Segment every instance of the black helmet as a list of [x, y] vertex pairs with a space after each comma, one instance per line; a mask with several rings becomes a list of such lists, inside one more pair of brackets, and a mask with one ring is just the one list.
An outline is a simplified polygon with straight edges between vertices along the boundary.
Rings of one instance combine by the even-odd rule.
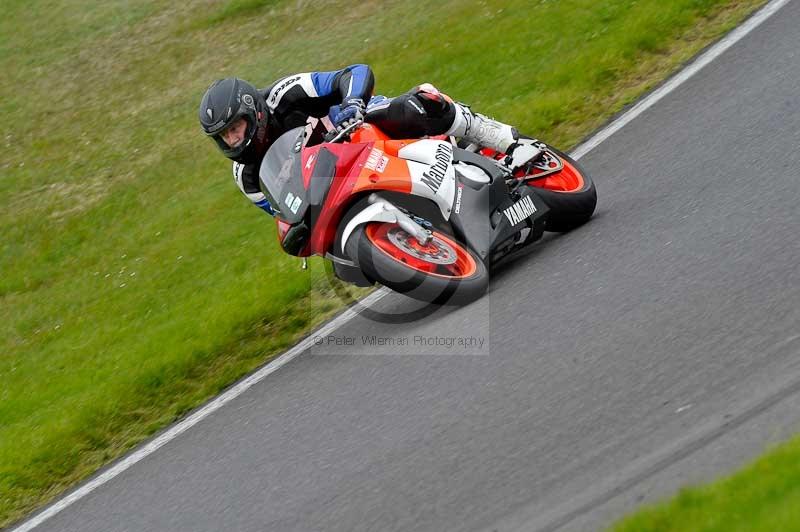
[[[258, 90], [246, 81], [236, 78], [226, 78], [215, 82], [208, 88], [201, 101], [198, 114], [201, 125], [205, 134], [213, 138], [225, 156], [238, 162], [245, 163], [256, 162], [264, 154], [267, 142], [267, 109], [265, 99]], [[242, 117], [248, 121], [244, 141], [236, 147], [229, 147], [220, 136], [221, 132]]]

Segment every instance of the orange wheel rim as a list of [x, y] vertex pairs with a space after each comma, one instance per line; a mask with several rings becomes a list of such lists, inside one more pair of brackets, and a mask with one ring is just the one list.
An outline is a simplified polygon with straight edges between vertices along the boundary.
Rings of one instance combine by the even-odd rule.
[[[563, 165], [563, 168], [557, 172], [537, 179], [537, 174], [546, 173], [547, 170], [534, 167], [528, 174], [521, 170], [514, 174], [514, 177], [521, 180], [526, 180], [526, 184], [532, 186], [557, 192], [572, 193], [582, 190], [585, 186], [585, 181], [580, 171], [572, 164], [567, 160], [560, 156], [547, 152], [553, 155], [557, 156]], [[485, 156], [498, 160], [502, 160], [505, 156], [505, 154], [489, 149], [484, 148], [480, 153]], [[557, 164], [553, 161], [552, 168], [557, 168]]]
[[406, 266], [429, 275], [452, 279], [461, 279], [469, 277], [478, 269], [474, 258], [462, 245], [439, 232], [433, 230], [431, 243], [424, 245], [420, 244], [414, 236], [410, 235], [395, 223], [369, 223], [366, 228], [365, 233], [372, 244], [390, 258]]
[[531, 173], [526, 175], [516, 176], [522, 179], [528, 179], [527, 184], [536, 187], [556, 192], [573, 193], [582, 190], [585, 186], [585, 182], [581, 173], [568, 161], [561, 159], [563, 166], [562, 170], [550, 175], [536, 179], [536, 169]]

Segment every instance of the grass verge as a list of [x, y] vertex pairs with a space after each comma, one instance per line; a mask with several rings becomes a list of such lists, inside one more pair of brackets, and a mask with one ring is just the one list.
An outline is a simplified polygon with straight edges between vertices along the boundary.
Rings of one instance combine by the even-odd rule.
[[705, 486], [684, 489], [671, 501], [644, 509], [621, 521], [611, 529], [615, 532], [676, 531], [708, 531], [741, 532], [764, 531], [800, 531], [800, 437], [795, 439], [773, 450], [732, 476]]
[[332, 69], [358, 61], [374, 67], [380, 93], [394, 95], [427, 80], [461, 101], [560, 146], [573, 145], [759, 6], [764, 0], [641, 0], [441, 1], [422, 9], [408, 0], [393, 3], [289, 0], [199, 0], [185, 4], [156, 0], [76, 0], [41, 3], [6, 0], [0, 27], [0, 111], [6, 123], [0, 183], [0, 527], [14, 521], [261, 364], [340, 306], [319, 263], [302, 273], [296, 259], [278, 253], [273, 224], [234, 189], [228, 164], [199, 132], [195, 117], [197, 101], [212, 79], [236, 74], [261, 86], [290, 72]]

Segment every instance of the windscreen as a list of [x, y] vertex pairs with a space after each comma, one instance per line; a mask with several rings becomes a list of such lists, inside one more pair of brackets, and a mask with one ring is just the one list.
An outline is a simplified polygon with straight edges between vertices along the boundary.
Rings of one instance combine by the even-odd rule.
[[301, 153], [304, 137], [304, 127], [297, 127], [281, 135], [272, 145], [269, 149], [261, 164], [259, 174], [263, 189], [278, 217], [288, 223], [293, 224], [300, 222], [303, 218], [308, 207], [308, 203], [302, 177], [301, 160]]

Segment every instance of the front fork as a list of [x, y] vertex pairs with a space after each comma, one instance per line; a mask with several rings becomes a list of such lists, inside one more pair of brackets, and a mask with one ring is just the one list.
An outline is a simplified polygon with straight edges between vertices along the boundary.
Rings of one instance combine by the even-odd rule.
[[345, 246], [353, 231], [360, 225], [370, 222], [396, 223], [405, 231], [416, 239], [420, 245], [425, 246], [429, 244], [432, 238], [432, 232], [419, 225], [405, 213], [388, 201], [373, 193], [367, 198], [370, 205], [351, 219], [346, 226], [343, 232], [341, 242], [341, 251], [345, 255]]

